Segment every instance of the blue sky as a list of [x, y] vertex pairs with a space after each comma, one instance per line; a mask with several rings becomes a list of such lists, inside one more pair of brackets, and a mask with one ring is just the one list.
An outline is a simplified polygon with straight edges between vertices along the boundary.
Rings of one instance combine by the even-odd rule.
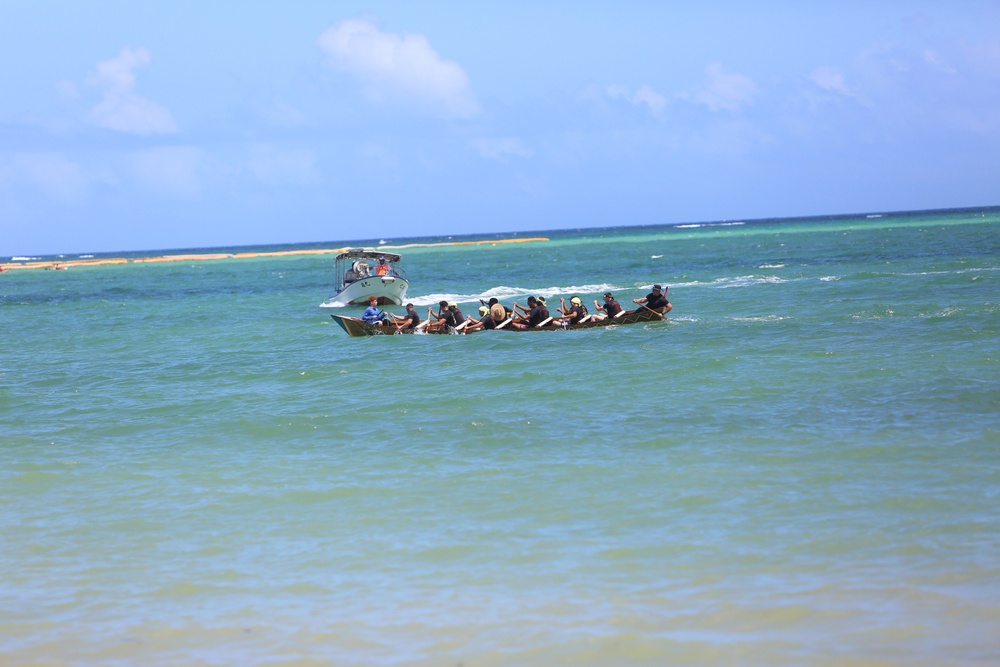
[[314, 2], [0, 0], [0, 255], [183, 248], [746, 219], [1000, 204], [1000, 3], [995, 1], [673, 2]]

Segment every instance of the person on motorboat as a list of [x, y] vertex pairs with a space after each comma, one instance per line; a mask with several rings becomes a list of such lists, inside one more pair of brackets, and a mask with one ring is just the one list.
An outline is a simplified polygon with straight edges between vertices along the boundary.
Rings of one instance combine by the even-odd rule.
[[381, 324], [388, 321], [389, 317], [387, 313], [378, 309], [378, 301], [376, 296], [370, 296], [368, 302], [368, 306], [362, 315], [362, 320], [367, 323], [372, 324]]
[[566, 302], [564, 298], [560, 298], [561, 306], [556, 310], [562, 315], [553, 319], [554, 322], [564, 323], [568, 325], [576, 324], [588, 315], [588, 312], [579, 296], [575, 295], [570, 299], [570, 306], [567, 307]]
[[439, 304], [440, 311], [435, 314], [432, 308], [428, 306], [428, 321], [433, 317], [434, 321], [429, 323], [427, 327], [428, 331], [439, 331], [453, 328], [457, 325], [454, 314], [451, 311], [449, 303], [443, 300]]
[[419, 316], [416, 312], [412, 303], [407, 303], [405, 307], [406, 313], [402, 316], [390, 313], [391, 320], [399, 330], [410, 330], [414, 329], [420, 324], [420, 320]]
[[622, 311], [622, 307], [617, 300], [615, 300], [611, 292], [607, 292], [603, 295], [604, 305], [598, 304], [597, 300], [594, 300], [595, 309], [600, 312], [595, 312], [592, 319], [599, 319], [614, 318]]
[[666, 292], [669, 288], [664, 289], [658, 284], [653, 284], [651, 293], [644, 297], [633, 300], [633, 302], [640, 305], [640, 308], [627, 312], [626, 315], [631, 315], [642, 312], [646, 312], [646, 308], [662, 315], [666, 315], [673, 307], [666, 298]]
[[389, 266], [386, 262], [385, 257], [379, 257], [378, 262], [375, 268], [375, 275], [380, 276], [387, 275], [389, 272]]

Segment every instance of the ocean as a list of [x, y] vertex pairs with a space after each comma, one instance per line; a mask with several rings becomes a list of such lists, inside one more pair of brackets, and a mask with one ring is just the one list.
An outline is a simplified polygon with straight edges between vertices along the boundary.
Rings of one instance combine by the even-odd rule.
[[[1000, 208], [968, 210], [531, 232], [541, 242], [411, 247], [400, 251], [418, 312], [445, 297], [473, 313], [481, 298], [582, 297], [588, 306], [608, 289], [627, 307], [654, 283], [668, 284], [673, 310], [666, 322], [575, 331], [349, 338], [319, 306], [334, 286], [332, 254], [8, 270], [0, 274], [0, 665], [564, 666], [591, 665], [1000, 665]], [[434, 244], [462, 238], [385, 239]]]

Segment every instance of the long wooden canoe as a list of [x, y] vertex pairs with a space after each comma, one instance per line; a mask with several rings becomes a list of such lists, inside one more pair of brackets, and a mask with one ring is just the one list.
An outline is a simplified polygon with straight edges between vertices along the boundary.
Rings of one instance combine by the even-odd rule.
[[660, 315], [648, 309], [614, 318], [600, 319], [588, 318], [584, 321], [571, 325], [564, 325], [557, 322], [550, 322], [540, 327], [534, 327], [527, 329], [518, 329], [508, 325], [500, 329], [488, 330], [481, 330], [472, 332], [462, 331], [427, 331], [422, 328], [402, 330], [391, 324], [370, 324], [359, 318], [335, 314], [331, 314], [332, 319], [350, 336], [357, 337], [380, 335], [413, 334], [447, 334], [456, 333], [466, 335], [492, 331], [509, 332], [573, 330], [641, 323], [659, 322], [665, 319]]

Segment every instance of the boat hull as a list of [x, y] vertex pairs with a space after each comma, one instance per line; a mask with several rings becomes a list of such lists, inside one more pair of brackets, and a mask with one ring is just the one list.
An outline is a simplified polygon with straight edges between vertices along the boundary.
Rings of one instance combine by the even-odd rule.
[[438, 331], [428, 332], [424, 329], [412, 330], [400, 330], [393, 324], [384, 325], [367, 323], [359, 318], [334, 314], [330, 314], [334, 320], [349, 336], [358, 337], [379, 335], [422, 334], [426, 333], [437, 334], [457, 333], [467, 335], [483, 333], [490, 331], [520, 333], [534, 331], [555, 331], [585, 329], [625, 325], [639, 323], [654, 323], [665, 321], [663, 317], [657, 313], [650, 311], [641, 311], [636, 313], [616, 318], [598, 320], [590, 319], [581, 323], [570, 325], [560, 325], [556, 323], [551, 323], [541, 327], [535, 327], [528, 329], [516, 329], [508, 325], [502, 329], [486, 330], [481, 330], [473, 332]]
[[319, 306], [327, 308], [340, 307], [351, 305], [367, 305], [370, 297], [375, 296], [380, 305], [390, 304], [403, 305], [408, 287], [408, 280], [398, 276], [370, 276], [351, 283], [342, 290], [334, 294]]

